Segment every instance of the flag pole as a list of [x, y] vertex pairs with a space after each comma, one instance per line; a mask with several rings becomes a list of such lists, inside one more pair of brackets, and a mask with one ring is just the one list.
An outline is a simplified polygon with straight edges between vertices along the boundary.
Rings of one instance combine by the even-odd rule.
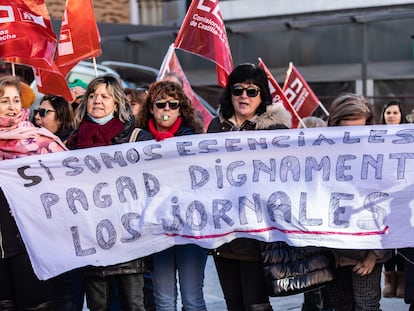
[[95, 77], [98, 77], [97, 65], [96, 61], [96, 57], [92, 57], [94, 68], [95, 73]]
[[[304, 128], [306, 128], [306, 126], [292, 104], [291, 104], [289, 100], [286, 100], [286, 102], [289, 106], [291, 109], [291, 111], [295, 116]], [[266, 70], [265, 69], [266, 75], [268, 70], [270, 75], [270, 72], [267, 67], [264, 63], [260, 56], [259, 58], [258, 56], [259, 65], [261, 63], [265, 66]], [[275, 78], [273, 77], [272, 77], [273, 79]], [[268, 79], [269, 81], [269, 76]]]
[[156, 81], [159, 81], [166, 73], [166, 72], [170, 70], [169, 65], [170, 61], [175, 50], [175, 46], [173, 42], [169, 47], [166, 54], [160, 67], [160, 69], [156, 78]]
[[16, 75], [15, 67], [15, 63], [13, 62], [11, 62], [12, 76], [15, 77]]
[[329, 112], [327, 110], [319, 100], [318, 104], [321, 109], [322, 109], [326, 116], [329, 116]]

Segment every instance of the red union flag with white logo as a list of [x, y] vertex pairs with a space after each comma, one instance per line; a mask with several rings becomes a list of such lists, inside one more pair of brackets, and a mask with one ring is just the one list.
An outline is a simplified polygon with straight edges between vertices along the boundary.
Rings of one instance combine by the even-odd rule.
[[233, 69], [233, 62], [222, 16], [220, 10], [218, 0], [199, 0], [192, 1], [181, 27], [174, 44], [176, 48], [184, 49], [188, 52], [202, 56], [216, 63], [217, 77], [219, 86], [225, 87], [227, 83], [227, 77]]
[[284, 91], [286, 97], [294, 107], [300, 117], [303, 118], [311, 115], [318, 106], [320, 102], [307, 83], [296, 68], [291, 62], [290, 64], [287, 73], [283, 88], [283, 93]]
[[97, 57], [102, 53], [100, 43], [100, 38], [98, 30], [91, 0], [67, 0], [66, 7], [62, 23], [55, 63], [59, 68], [63, 76], [66, 76], [69, 71], [80, 61], [92, 57]]
[[80, 61], [89, 57], [99, 56], [101, 53], [100, 38], [95, 19], [92, 4], [90, 0], [68, 0], [62, 22], [55, 62], [55, 64], [46, 69], [34, 68], [34, 72], [37, 85], [39, 91], [44, 94], [54, 94], [62, 96], [70, 102], [73, 100], [68, 84], [65, 78], [71, 69]]
[[269, 87], [272, 95], [273, 101], [274, 102], [281, 102], [285, 108], [289, 111], [292, 117], [292, 128], [297, 128], [298, 124], [301, 119], [296, 111], [290, 102], [285, 95], [282, 89], [279, 85], [277, 81], [271, 73], [270, 71], [261, 58], [259, 58], [259, 62], [258, 64], [265, 72], [269, 82]]
[[18, 63], [41, 68], [47, 68], [53, 63], [53, 59], [56, 46], [56, 36], [51, 26], [50, 19], [45, 3], [41, 0], [0, 0], [0, 57], [8, 62]]

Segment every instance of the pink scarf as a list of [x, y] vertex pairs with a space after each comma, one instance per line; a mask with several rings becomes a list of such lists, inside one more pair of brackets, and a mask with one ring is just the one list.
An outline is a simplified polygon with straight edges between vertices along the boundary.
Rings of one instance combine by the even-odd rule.
[[32, 123], [28, 121], [29, 113], [28, 109], [22, 109], [21, 113], [14, 118], [4, 117], [0, 117], [0, 160], [11, 159], [32, 155], [36, 155], [54, 152], [67, 150], [66, 148], [59, 138], [45, 128], [36, 128]]

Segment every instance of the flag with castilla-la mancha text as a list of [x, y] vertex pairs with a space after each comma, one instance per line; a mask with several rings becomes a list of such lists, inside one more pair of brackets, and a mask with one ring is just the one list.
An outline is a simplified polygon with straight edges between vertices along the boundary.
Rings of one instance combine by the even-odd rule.
[[34, 67], [43, 68], [47, 68], [52, 64], [56, 45], [56, 36], [52, 28], [48, 11], [43, 0], [34, 1], [24, 0], [0, 0], [0, 58], [7, 62], [22, 64]]
[[175, 47], [211, 60], [216, 64], [217, 77], [219, 86], [225, 87], [227, 83], [227, 77], [233, 69], [233, 62], [228, 41], [227, 35], [219, 5], [219, 1], [211, 1], [202, 0], [198, 1], [192, 1], [175, 41]]

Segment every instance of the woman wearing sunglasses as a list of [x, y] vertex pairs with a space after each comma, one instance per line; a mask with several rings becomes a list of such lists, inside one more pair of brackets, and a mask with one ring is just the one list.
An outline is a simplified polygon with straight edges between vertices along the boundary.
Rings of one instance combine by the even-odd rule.
[[[0, 188], [0, 310], [52, 310], [51, 299], [51, 281], [40, 281], [35, 275], [20, 233], [3, 191]], [[35, 127], [29, 120], [29, 110], [22, 108], [20, 80], [11, 76], [2, 76], [0, 80], [0, 161], [67, 150], [64, 145], [55, 135], [45, 129]], [[23, 209], [32, 207], [30, 206], [18, 206]]]
[[[120, 80], [112, 75], [104, 75], [94, 79], [89, 83], [85, 95], [75, 113], [75, 122], [80, 125], [70, 136], [67, 142], [68, 149], [79, 149], [125, 143], [130, 142], [135, 127], [133, 115]], [[143, 291], [144, 281], [143, 274], [147, 271], [144, 260], [140, 258], [128, 262], [104, 267], [89, 267], [84, 269], [87, 306], [91, 310], [110, 310], [111, 303], [114, 298], [110, 290], [113, 284], [118, 291], [120, 307], [124, 310], [144, 310], [144, 295]], [[140, 130], [135, 141], [153, 139], [148, 131]]]
[[[182, 303], [185, 311], [206, 311], [206, 307], [203, 294], [204, 272], [207, 259], [207, 250], [193, 244], [174, 246], [153, 255], [153, 270], [152, 274], [154, 298], [157, 311], [172, 311], [177, 310], [177, 283], [176, 274], [178, 273]], [[162, 81], [151, 84], [149, 90], [146, 104], [143, 108], [139, 125], [148, 129], [157, 141], [176, 136], [189, 135], [203, 132], [203, 125], [180, 85], [170, 81]]]
[[60, 138], [64, 143], [68, 137], [74, 129], [74, 116], [73, 111], [71, 106], [63, 97], [59, 96], [49, 95], [45, 95], [41, 100], [38, 108], [33, 111], [33, 116], [37, 126], [46, 128]]
[[[227, 86], [220, 101], [218, 116], [213, 119], [209, 125], [207, 132], [211, 133], [218, 132], [275, 129], [279, 128], [286, 129], [291, 127], [291, 116], [281, 105], [272, 104], [272, 97], [270, 92], [266, 75], [262, 69], [252, 64], [243, 64], [236, 67], [228, 77]], [[248, 311], [255, 310], [272, 310], [266, 289], [262, 265], [260, 257], [260, 249], [258, 240], [243, 238], [239, 238], [223, 245], [213, 251], [214, 259], [220, 282], [228, 310]]]

